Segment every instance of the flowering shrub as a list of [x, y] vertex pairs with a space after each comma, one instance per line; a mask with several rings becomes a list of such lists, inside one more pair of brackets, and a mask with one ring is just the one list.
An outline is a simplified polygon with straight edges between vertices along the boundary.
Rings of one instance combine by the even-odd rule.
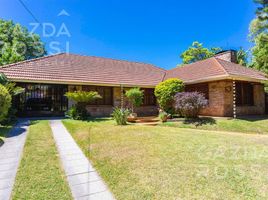
[[178, 112], [183, 116], [187, 118], [195, 118], [197, 117], [200, 110], [202, 108], [206, 107], [208, 104], [208, 100], [206, 99], [205, 98], [203, 94], [196, 92], [183, 92], [181, 93], [177, 93], [174, 98], [174, 106], [177, 112]]

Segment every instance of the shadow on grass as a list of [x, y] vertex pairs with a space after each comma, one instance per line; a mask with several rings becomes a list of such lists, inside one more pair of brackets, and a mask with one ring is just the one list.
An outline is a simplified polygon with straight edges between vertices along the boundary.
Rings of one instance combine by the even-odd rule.
[[85, 120], [81, 120], [83, 121], [90, 122], [107, 122], [111, 120], [111, 118], [106, 118], [108, 117], [104, 118], [106, 117], [100, 118], [90, 117]]
[[3, 137], [1, 138], [0, 139], [0, 147], [5, 143], [4, 139], [7, 138], [15, 137], [21, 134], [25, 131], [25, 130], [26, 129], [21, 127], [25, 125], [25, 123], [21, 123], [18, 125], [14, 125], [12, 128], [12, 125], [6, 126], [1, 126], [0, 129], [0, 137]]
[[216, 120], [212, 118], [208, 117], [204, 117], [200, 118], [190, 119], [186, 119], [182, 122], [185, 124], [189, 125], [191, 124], [197, 127], [204, 125], [212, 125], [216, 124]]
[[239, 116], [237, 119], [248, 121], [253, 122], [257, 121], [268, 120], [268, 115], [254, 115], [250, 116]]
[[[2, 126], [4, 127], [0, 127], [0, 137], [6, 137], [6, 136], [10, 129], [10, 127]], [[1, 142], [0, 141], [0, 143], [1, 143]]]

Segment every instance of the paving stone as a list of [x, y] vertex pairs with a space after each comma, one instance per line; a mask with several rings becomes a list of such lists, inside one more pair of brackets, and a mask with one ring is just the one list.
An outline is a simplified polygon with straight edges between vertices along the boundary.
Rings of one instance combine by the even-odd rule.
[[5, 140], [4, 139], [4, 143], [0, 148], [0, 200], [9, 200], [11, 196], [12, 189], [14, 184], [16, 174], [19, 166], [19, 162], [21, 157], [28, 130], [28, 126], [29, 122], [27, 121], [22, 121], [20, 120], [12, 129]]
[[84, 156], [80, 154], [83, 154], [81, 153], [77, 154], [67, 155], [62, 155], [63, 159], [67, 160], [68, 161], [75, 160], [84, 159]]
[[[72, 166], [79, 166], [90, 165], [87, 159], [81, 159], [77, 160], [67, 161], [63, 164], [67, 167]], [[95, 171], [94, 169], [93, 171]]]
[[66, 166], [65, 170], [67, 175], [67, 176], [72, 175], [84, 173], [96, 171], [95, 170], [88, 162], [86, 165], [77, 166], [73, 165]]
[[106, 192], [102, 192], [89, 195], [89, 198], [87, 199], [80, 199], [79, 197], [79, 200], [113, 200], [114, 198], [109, 192], [105, 191]]
[[0, 164], [0, 171], [15, 170], [13, 169], [17, 167], [17, 163], [10, 163], [6, 164]]
[[10, 164], [17, 162], [18, 162], [19, 158], [17, 157], [15, 158], [8, 158], [2, 159], [0, 160], [0, 164], [5, 164], [12, 163]]
[[68, 180], [71, 185], [76, 185], [90, 182], [97, 181], [101, 180], [100, 176], [95, 172], [89, 172], [87, 173], [79, 174], [71, 176], [68, 176]]
[[92, 195], [92, 199], [115, 200], [112, 194], [109, 190], [106, 185], [83, 153], [71, 136], [60, 120], [51, 120], [50, 123], [57, 148], [59, 152], [66, 176], [74, 198], [83, 200], [84, 199], [91, 199], [91, 193]]
[[9, 178], [5, 179], [0, 179], [0, 191], [1, 189], [5, 189], [11, 187], [12, 187], [12, 178]]
[[90, 182], [82, 184], [72, 186], [74, 191], [75, 197], [80, 197], [92, 194], [103, 192], [107, 191], [107, 187], [104, 185], [102, 181], [96, 181], [94, 182]]
[[0, 171], [0, 180], [3, 179], [13, 178], [15, 176], [16, 172], [16, 170], [12, 169], [13, 170]]
[[11, 196], [12, 189], [10, 186], [9, 188], [1, 189], [0, 190], [0, 200], [9, 200]]

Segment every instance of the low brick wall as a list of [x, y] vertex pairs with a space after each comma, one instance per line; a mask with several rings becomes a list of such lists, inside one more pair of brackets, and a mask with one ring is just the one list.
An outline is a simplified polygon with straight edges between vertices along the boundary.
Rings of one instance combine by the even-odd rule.
[[86, 108], [90, 116], [97, 117], [109, 117], [111, 115], [113, 108], [113, 106], [99, 105], [101, 106], [94, 106], [88, 105]]

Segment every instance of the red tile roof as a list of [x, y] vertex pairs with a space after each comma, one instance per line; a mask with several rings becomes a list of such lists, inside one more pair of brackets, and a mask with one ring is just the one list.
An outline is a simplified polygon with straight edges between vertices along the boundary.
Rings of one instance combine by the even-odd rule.
[[0, 72], [4, 72], [6, 76], [12, 80], [31, 81], [36, 81], [51, 82], [55, 83], [59, 82], [70, 83], [99, 84], [108, 85], [116, 85], [123, 84], [127, 85], [150, 86], [154, 86], [163, 80], [165, 74], [165, 70], [154, 66], [150, 64], [117, 60], [98, 57], [77, 55], [62, 53], [58, 54], [12, 64], [0, 68]]
[[175, 68], [171, 70], [167, 71], [165, 79], [172, 78], [178, 78], [182, 80], [186, 83], [203, 82], [215, 80], [230, 79], [232, 78], [237, 79], [249, 79], [253, 81], [266, 81], [268, 80], [264, 73], [258, 71], [253, 69], [249, 68], [230, 62], [217, 58], [212, 57], [208, 59], [200, 61], [180, 67]]
[[52, 55], [7, 65], [0, 68], [0, 72], [3, 72], [10, 79], [14, 81], [19, 81], [53, 83], [76, 84], [116, 85], [120, 85], [152, 87], [164, 80], [170, 78], [178, 78], [182, 80], [187, 84], [199, 82], [204, 82], [216, 80], [231, 79], [245, 79], [259, 82], [268, 80], [263, 73], [252, 69], [241, 66], [237, 64], [222, 60], [218, 58], [211, 58], [191, 64], [169, 70], [165, 70], [149, 64], [111, 59], [91, 56], [85, 56], [62, 53], [60, 54]]

